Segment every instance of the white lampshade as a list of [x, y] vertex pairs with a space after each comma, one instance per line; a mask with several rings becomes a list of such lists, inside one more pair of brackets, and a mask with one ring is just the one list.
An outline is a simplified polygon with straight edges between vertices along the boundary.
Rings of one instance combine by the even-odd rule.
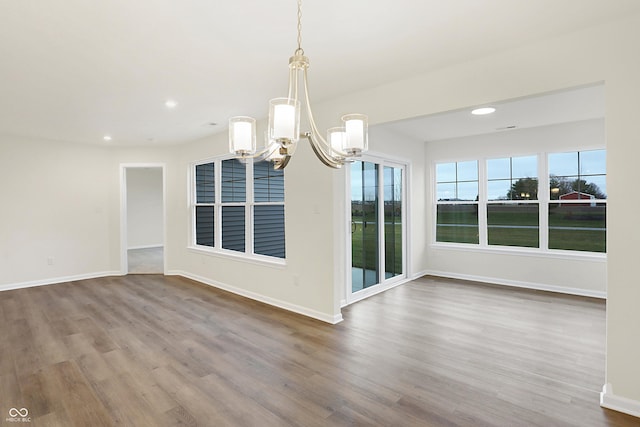
[[351, 154], [357, 155], [368, 150], [368, 119], [366, 115], [358, 114], [349, 114], [341, 117], [345, 124], [345, 129], [346, 133], [345, 140], [345, 145], [344, 150]]
[[256, 121], [254, 118], [243, 116], [229, 118], [229, 146], [230, 152], [239, 155], [250, 155], [256, 153]]
[[344, 152], [345, 148], [345, 144], [346, 134], [345, 128], [341, 127], [335, 127], [327, 130], [327, 141], [331, 147], [331, 149], [338, 153]]
[[269, 140], [277, 141], [281, 143], [293, 143], [298, 141], [300, 132], [299, 130], [300, 122], [300, 104], [297, 100], [286, 98], [275, 98], [270, 101], [268, 136]]

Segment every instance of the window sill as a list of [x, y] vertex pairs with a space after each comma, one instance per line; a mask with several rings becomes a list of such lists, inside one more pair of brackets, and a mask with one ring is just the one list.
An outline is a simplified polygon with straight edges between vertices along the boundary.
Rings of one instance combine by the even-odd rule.
[[278, 258], [258, 255], [248, 255], [234, 251], [221, 249], [200, 247], [201, 246], [188, 246], [187, 249], [192, 252], [208, 256], [248, 263], [266, 267], [281, 269], [286, 267], [286, 260]]
[[430, 248], [434, 250], [448, 250], [466, 252], [477, 252], [489, 254], [518, 256], [533, 257], [552, 259], [603, 262], [607, 261], [607, 253], [599, 253], [561, 250], [546, 250], [527, 248], [499, 246], [485, 246], [438, 242], [430, 244]]

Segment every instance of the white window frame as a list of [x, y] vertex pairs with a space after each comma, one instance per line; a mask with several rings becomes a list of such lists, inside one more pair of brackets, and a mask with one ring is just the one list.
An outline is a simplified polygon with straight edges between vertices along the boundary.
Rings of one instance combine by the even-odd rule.
[[[548, 219], [549, 205], [553, 203], [584, 203], [584, 200], [551, 200], [548, 192], [549, 184], [549, 173], [548, 158], [550, 154], [570, 152], [583, 152], [599, 150], [606, 150], [606, 147], [590, 147], [533, 153], [520, 153], [512, 155], [494, 155], [489, 157], [475, 158], [464, 158], [434, 161], [431, 166], [432, 176], [431, 184], [432, 198], [432, 231], [431, 246], [438, 249], [450, 249], [474, 252], [495, 253], [508, 253], [514, 255], [533, 256], [562, 259], [581, 259], [606, 261], [607, 253], [572, 250], [548, 249], [548, 231], [549, 223]], [[518, 200], [513, 203], [535, 203], [539, 205], [539, 248], [512, 246], [488, 245], [488, 226], [487, 215], [488, 193], [487, 164], [490, 159], [522, 157], [537, 155], [538, 163], [538, 200], [530, 201]], [[437, 202], [437, 186], [436, 165], [444, 163], [464, 162], [478, 160], [479, 190], [478, 209], [479, 243], [436, 242], [437, 222], [437, 204], [473, 203], [471, 202]], [[607, 199], [597, 199], [593, 202], [607, 204]]]
[[[541, 158], [546, 158], [546, 153], [539, 153], [535, 154], [521, 154], [509, 156], [504, 156], [488, 157], [479, 162], [479, 168], [481, 163], [483, 168], [481, 181], [479, 181], [479, 186], [485, 191], [479, 190], [485, 194], [479, 198], [479, 215], [483, 216], [484, 225], [482, 226], [479, 218], [479, 225], [481, 227], [480, 238], [480, 244], [490, 248], [499, 248], [506, 249], [513, 248], [520, 249], [539, 250], [547, 247], [546, 242], [548, 225], [542, 226], [543, 222], [542, 211], [548, 209], [548, 203], [543, 210], [543, 203], [541, 197], [543, 193], [548, 199], [548, 192], [540, 190], [548, 187], [548, 177], [545, 178], [546, 184], [542, 182], [543, 173], [546, 171], [546, 165], [541, 160]], [[516, 205], [533, 204], [538, 206], [538, 247], [536, 248], [521, 246], [490, 245], [488, 241], [489, 228], [488, 223], [488, 206], [497, 204]], [[510, 159], [510, 164], [512, 164], [514, 158], [527, 157], [532, 157], [536, 156], [537, 176], [538, 184], [537, 199], [533, 200], [488, 200], [488, 187], [489, 183], [488, 174], [488, 163], [490, 160], [505, 159]], [[510, 170], [510, 180], [514, 179]], [[543, 238], [546, 244], [543, 247]]]
[[[285, 251], [285, 258], [281, 258], [267, 255], [258, 254], [254, 253], [254, 206], [273, 205], [282, 206], [285, 211], [285, 201], [279, 202], [254, 202], [254, 176], [253, 159], [246, 159], [246, 190], [244, 202], [221, 202], [222, 188], [222, 162], [235, 157], [228, 155], [200, 160], [190, 163], [189, 174], [189, 213], [190, 221], [189, 242], [188, 249], [204, 254], [229, 258], [244, 260], [248, 262], [273, 266], [286, 266], [286, 247]], [[243, 206], [245, 218], [245, 252], [222, 248], [222, 209], [229, 206]], [[196, 206], [214, 206], [214, 247], [196, 244], [196, 223], [195, 216]], [[214, 163], [214, 184], [215, 192], [214, 203], [196, 203], [196, 166], [209, 163]], [[286, 187], [286, 173], [284, 178]]]
[[[437, 245], [470, 247], [476, 247], [483, 242], [487, 242], [487, 233], [486, 226], [482, 229], [482, 219], [487, 224], [486, 209], [484, 212], [480, 209], [481, 205], [481, 201], [484, 197], [486, 202], [486, 192], [483, 188], [482, 182], [486, 180], [486, 167], [482, 167], [482, 160], [476, 159], [469, 159], [466, 158], [457, 160], [434, 162], [432, 165], [432, 179], [433, 185], [432, 187], [433, 201], [432, 245]], [[473, 243], [441, 242], [436, 241], [437, 233], [437, 211], [438, 205], [476, 205], [478, 210], [478, 222], [479, 244]], [[471, 161], [477, 162], [478, 174], [478, 200], [461, 200], [439, 201], [437, 195], [437, 173], [436, 175], [437, 164], [454, 163], [462, 163]], [[456, 185], [460, 182], [466, 181], [456, 181]]]

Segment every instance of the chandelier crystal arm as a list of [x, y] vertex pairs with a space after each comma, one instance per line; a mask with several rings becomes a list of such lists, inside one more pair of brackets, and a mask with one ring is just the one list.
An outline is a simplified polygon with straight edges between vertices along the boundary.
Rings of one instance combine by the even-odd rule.
[[306, 106], [309, 123], [314, 137], [322, 144], [322, 148], [326, 150], [326, 154], [331, 157], [338, 161], [340, 159], [344, 160], [345, 157], [349, 157], [347, 153], [335, 149], [327, 142], [319, 131], [316, 124], [311, 107], [309, 92], [308, 87], [307, 69], [305, 67], [304, 72], [304, 76], [303, 80]]
[[276, 170], [280, 170], [285, 168], [289, 162], [291, 157], [291, 156], [288, 155], [281, 158], [277, 159], [273, 161], [274, 169]]
[[325, 165], [332, 168], [337, 169], [341, 168], [345, 161], [337, 161], [325, 153], [319, 146], [316, 141], [314, 141], [313, 136], [311, 132], [307, 132], [303, 134], [309, 141], [312, 148], [317, 158]]
[[253, 153], [248, 152], [238, 153], [235, 155], [240, 159], [262, 159], [267, 158], [280, 149], [280, 145], [276, 144], [268, 144], [267, 146], [260, 150]]

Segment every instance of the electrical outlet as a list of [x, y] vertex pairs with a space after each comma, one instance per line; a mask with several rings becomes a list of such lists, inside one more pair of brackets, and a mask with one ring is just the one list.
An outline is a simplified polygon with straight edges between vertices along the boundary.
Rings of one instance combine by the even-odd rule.
[[55, 261], [55, 258], [53, 256], [49, 256], [48, 258], [47, 256], [47, 264], [50, 266], [54, 265]]
[[293, 278], [293, 285], [296, 287], [300, 286], [299, 285], [299, 277], [298, 275], [294, 275]]

